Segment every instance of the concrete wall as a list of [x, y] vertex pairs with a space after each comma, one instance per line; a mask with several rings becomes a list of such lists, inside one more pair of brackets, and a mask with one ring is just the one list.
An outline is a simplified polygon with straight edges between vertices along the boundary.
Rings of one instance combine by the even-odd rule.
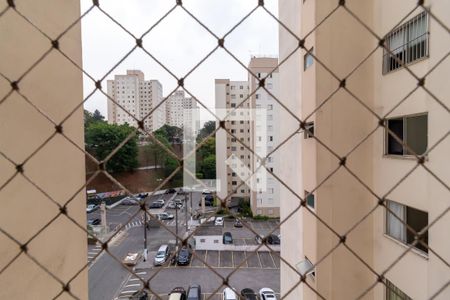
[[[16, 175], [0, 192], [0, 227], [22, 243], [29, 241], [28, 253], [64, 282], [68, 282], [87, 262], [86, 234], [64, 216], [59, 216], [49, 226], [30, 241], [33, 236], [59, 213], [58, 207], [21, 175]], [[81, 72], [56, 51], [52, 50], [34, 69], [19, 82], [19, 89], [29, 100], [58, 124], [83, 100]], [[26, 175], [59, 204], [63, 204], [85, 184], [84, 155], [60, 135], [56, 135], [23, 166]], [[0, 106], [0, 151], [19, 165], [55, 131], [54, 126], [20, 97], [17, 93], [13, 93]], [[53, 299], [63, 287], [23, 254], [5, 269], [6, 265], [20, 252], [19, 246], [0, 232], [0, 299]], [[0, 35], [3, 43], [0, 49], [0, 72], [12, 80], [16, 80], [51, 47], [51, 43], [11, 9], [0, 18]], [[16, 1], [17, 9], [53, 39], [66, 29], [80, 14], [80, 3], [76, 1], [47, 1]], [[59, 40], [60, 48], [78, 64], [82, 65], [80, 24], [77, 24]], [[82, 106], [62, 124], [64, 133], [80, 147], [84, 149], [83, 130], [83, 110]], [[86, 198], [84, 188], [67, 206], [68, 214], [82, 226], [86, 225]], [[80, 299], [88, 299], [87, 270], [83, 270], [70, 284], [70, 291]], [[0, 181], [2, 186], [16, 171], [13, 165], [0, 156]], [[3, 97], [11, 88], [2, 77], [0, 81], [0, 93]], [[64, 294], [57, 299], [73, 299], [70, 295]], [[7, 2], [0, 4], [2, 11]]]

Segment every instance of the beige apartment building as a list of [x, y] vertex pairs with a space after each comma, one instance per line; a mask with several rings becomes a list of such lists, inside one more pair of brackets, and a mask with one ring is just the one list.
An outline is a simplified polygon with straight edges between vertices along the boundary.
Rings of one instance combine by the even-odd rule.
[[[279, 217], [279, 186], [277, 180], [272, 176], [265, 169], [261, 168], [255, 173], [256, 168], [260, 163], [255, 155], [239, 142], [243, 142], [261, 157], [266, 157], [278, 144], [278, 127], [279, 121], [278, 116], [279, 106], [270, 94], [261, 88], [254, 92], [258, 87], [258, 81], [251, 73], [260, 78], [266, 78], [266, 88], [274, 95], [278, 95], [278, 59], [266, 57], [252, 57], [249, 63], [248, 81], [231, 81], [227, 79], [216, 79], [215, 84], [216, 109], [225, 109], [230, 112], [240, 104], [245, 98], [250, 97], [245, 103], [238, 108], [236, 112], [229, 115], [225, 124], [232, 135], [222, 130], [217, 131], [216, 140], [217, 176], [220, 188], [218, 192], [219, 197], [224, 198], [231, 193], [233, 198], [244, 198], [250, 201], [253, 215], [262, 215], [273, 217]], [[266, 159], [266, 166], [271, 172], [276, 172], [278, 161], [273, 154]], [[225, 163], [229, 159], [229, 167]], [[240, 186], [243, 181], [247, 182]]]
[[[218, 181], [218, 189], [217, 193], [220, 198], [225, 199], [228, 195], [233, 194], [230, 199], [244, 198], [249, 200], [250, 196], [250, 184], [241, 184], [251, 173], [253, 163], [253, 159], [249, 150], [244, 147], [241, 143], [251, 147], [253, 141], [251, 131], [251, 124], [247, 116], [241, 115], [239, 111], [237, 114], [231, 115], [227, 118], [226, 127], [234, 136], [229, 134], [223, 130], [219, 130], [216, 134], [216, 160], [218, 163], [216, 166], [216, 174]], [[245, 99], [249, 96], [249, 86], [247, 81], [231, 81], [228, 79], [215, 79], [215, 107], [223, 111], [218, 113], [223, 117]], [[249, 101], [247, 101], [241, 106], [243, 114], [247, 112], [250, 107]], [[228, 159], [230, 159], [230, 166], [224, 163]]]
[[[281, 107], [271, 95], [261, 88], [251, 95], [251, 107], [256, 109], [256, 118], [251, 128], [254, 138], [253, 150], [262, 157], [265, 157], [277, 147], [280, 142], [279, 137], [279, 111]], [[278, 217], [280, 201], [279, 194], [279, 183], [271, 174], [262, 168], [261, 171], [256, 173], [255, 189], [251, 193], [251, 207], [254, 215], [262, 215], [272, 217]], [[249, 64], [248, 68], [257, 78], [249, 73], [248, 79], [250, 92], [254, 92], [258, 87], [259, 83], [259, 78], [265, 78], [265, 86], [268, 91], [276, 97], [279, 93], [279, 76], [277, 67], [278, 63], [278, 58], [264, 57], [252, 57]], [[279, 172], [278, 167], [279, 159], [276, 152], [266, 158], [266, 166], [268, 170], [275, 173]], [[260, 164], [254, 160], [254, 170]]]
[[194, 99], [190, 97], [186, 97], [184, 90], [176, 90], [173, 94], [169, 96], [165, 103], [166, 107], [166, 124], [171, 126], [175, 126], [179, 128], [190, 127], [194, 127], [192, 126], [194, 111], [192, 110], [197, 109], [197, 103]]
[[156, 110], [144, 120], [144, 129], [151, 131], [155, 131], [164, 125], [166, 121], [166, 108], [164, 103], [158, 106], [162, 101], [163, 88], [161, 84], [158, 80], [145, 80], [143, 71], [138, 70], [127, 70], [126, 75], [115, 75], [113, 80], [107, 80], [107, 92], [108, 96], [114, 99], [114, 103], [110, 98], [107, 99], [108, 115], [108, 122], [114, 124], [123, 124], [127, 123], [132, 126], [137, 126], [137, 122], [135, 119], [141, 120], [153, 111], [153, 107], [159, 106]]
[[[378, 46], [378, 40], [341, 6], [319, 26], [315, 28], [338, 5], [337, 1], [289, 0], [279, 2], [279, 17], [296, 35], [303, 37], [313, 30], [305, 41], [305, 47], [319, 59], [298, 50], [280, 69], [280, 98], [285, 100], [286, 107], [303, 120], [307, 117], [306, 124], [312, 133], [300, 131], [279, 153], [284, 157], [290, 154], [290, 160], [281, 160], [280, 177], [301, 197], [308, 195], [305, 208], [296, 211], [300, 201], [290, 192], [281, 189], [281, 218], [294, 214], [281, 228], [282, 244], [281, 255], [288, 263], [281, 264], [281, 293], [288, 299], [357, 299], [431, 299], [450, 299], [450, 267], [449, 214], [441, 215], [449, 206], [450, 158], [450, 143], [448, 138], [434, 147], [449, 131], [450, 60], [442, 60], [450, 49], [449, 32], [420, 7], [410, 13], [416, 5], [416, 1], [391, 1], [385, 0], [347, 1], [348, 8], [374, 32], [385, 39], [389, 52], [380, 48], [370, 54]], [[431, 0], [424, 3], [447, 27], [450, 22], [450, 1]], [[286, 58], [300, 43], [280, 26], [280, 60]], [[282, 112], [281, 132], [285, 135], [298, 129], [299, 123], [286, 112]], [[413, 246], [414, 236], [406, 227], [418, 232], [427, 225], [431, 226], [423, 238], [424, 243]], [[433, 96], [423, 90], [416, 79], [397, 60], [403, 60], [409, 69], [420, 78], [426, 75], [425, 86]], [[418, 163], [411, 150], [425, 157], [425, 165], [435, 176], [420, 166], [409, 174]], [[397, 135], [398, 140], [389, 135], [383, 127], [377, 127], [379, 120], [369, 109], [382, 118], [386, 127]], [[297, 285], [300, 278], [288, 264], [306, 276], [306, 281], [316, 292], [304, 284]], [[378, 203], [377, 197], [386, 197], [385, 205], [399, 217], [396, 218]], [[336, 172], [340, 162], [329, 150], [341, 157], [346, 157], [345, 165], [353, 174], [341, 166]], [[338, 88], [344, 84], [335, 78], [330, 71], [340, 79], [346, 78], [345, 86], [351, 93]], [[344, 246], [331, 228], [339, 235], [346, 235]], [[383, 283], [379, 282], [376, 274], [384, 274]], [[399, 141], [409, 144], [409, 148], [404, 147]]]
[[[12, 8], [7, 9], [7, 2], [0, 4], [2, 13], [0, 31], [1, 42], [0, 53], [0, 93], [2, 97], [0, 105], [0, 187], [1, 208], [0, 213], [0, 299], [88, 299], [88, 270], [84, 267], [87, 261], [87, 233], [79, 228], [86, 225], [86, 198], [83, 186], [85, 182], [85, 155], [73, 145], [84, 149], [83, 116], [83, 91], [82, 72], [51, 45], [50, 39], [56, 39], [75, 20], [80, 17], [80, 1], [24, 1], [16, 4], [17, 9], [48, 35], [48, 39], [30, 25]], [[60, 49], [77, 65], [82, 66], [81, 25], [77, 23], [58, 40]], [[17, 91], [12, 91], [9, 81], [17, 81]], [[60, 130], [65, 136], [56, 132], [55, 125], [50, 120], [61, 125]], [[59, 208], [67, 203], [66, 212], [70, 219]], [[67, 284], [71, 295], [63, 291], [63, 284]], [[46, 51], [50, 51], [39, 63], [35, 64]], [[23, 169], [23, 175], [15, 171]]]

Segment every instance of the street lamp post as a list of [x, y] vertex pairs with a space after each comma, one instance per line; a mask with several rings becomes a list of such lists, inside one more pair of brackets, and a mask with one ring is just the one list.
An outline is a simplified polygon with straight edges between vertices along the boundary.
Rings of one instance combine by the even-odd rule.
[[[147, 214], [145, 209], [144, 212], [144, 262], [147, 261], [148, 250], [147, 245]], [[145, 203], [144, 201], [144, 205], [145, 207]]]
[[176, 246], [178, 246], [178, 205], [175, 205], [175, 214], [176, 228], [175, 232], [176, 234]]

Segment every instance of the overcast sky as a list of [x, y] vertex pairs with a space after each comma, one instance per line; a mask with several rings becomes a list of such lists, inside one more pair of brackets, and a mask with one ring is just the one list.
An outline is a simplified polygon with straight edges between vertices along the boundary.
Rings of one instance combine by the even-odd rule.
[[[217, 45], [218, 41], [178, 6], [174, 11], [151, 31], [143, 40], [144, 47], [178, 77], [183, 76]], [[83, 69], [97, 79], [103, 77], [135, 44], [134, 39], [95, 8], [82, 20], [83, 56]], [[278, 56], [278, 23], [262, 9], [259, 9], [226, 38], [225, 45], [237, 58], [247, 65], [252, 55]], [[214, 78], [229, 78], [233, 80], [247, 80], [247, 72], [222, 49], [219, 49], [211, 56], [185, 80], [185, 87], [209, 107], [214, 107]], [[101, 7], [136, 36], [140, 36], [167, 12], [174, 4], [176, 0], [105, 0], [100, 2]], [[221, 37], [255, 7], [258, 1], [254, 0], [184, 0], [183, 5], [217, 35]], [[144, 72], [146, 79], [157, 79], [163, 84], [163, 96], [167, 96], [177, 85], [176, 80], [140, 49], [136, 49], [130, 56], [114, 69], [107, 79], [111, 79], [117, 74], [125, 74], [127, 69], [138, 69]], [[106, 116], [106, 97], [97, 91], [85, 104], [85, 108], [91, 111], [98, 109]], [[265, 5], [274, 15], [278, 15], [277, 0], [266, 0]], [[84, 81], [84, 92], [85, 98], [94, 88], [93, 82], [86, 77]], [[82, 0], [82, 13], [91, 6], [92, 0]], [[106, 91], [106, 81], [102, 84]]]

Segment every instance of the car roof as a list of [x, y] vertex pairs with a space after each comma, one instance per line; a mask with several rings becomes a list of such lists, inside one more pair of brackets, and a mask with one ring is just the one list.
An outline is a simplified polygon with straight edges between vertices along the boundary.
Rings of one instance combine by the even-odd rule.
[[168, 249], [168, 245], [166, 244], [164, 244], [160, 246], [158, 250], [159, 251], [164, 251], [167, 247]]

